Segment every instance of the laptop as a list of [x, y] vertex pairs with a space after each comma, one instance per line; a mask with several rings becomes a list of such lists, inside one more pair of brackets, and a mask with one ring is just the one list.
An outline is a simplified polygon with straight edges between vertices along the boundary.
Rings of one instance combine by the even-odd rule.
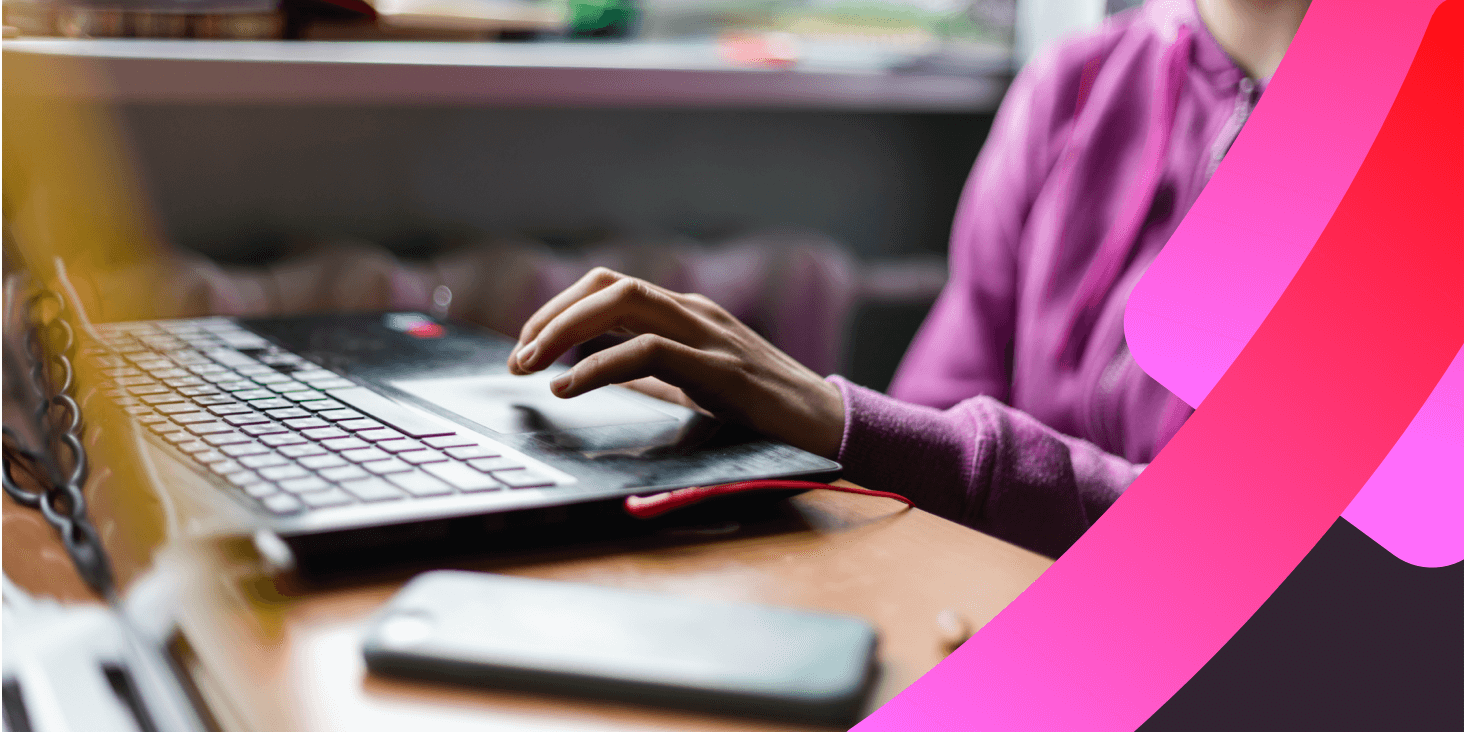
[[409, 311], [247, 319], [207, 318], [99, 324], [88, 355], [99, 360], [108, 395], [144, 429], [151, 457], [185, 468], [247, 515], [246, 521], [281, 538], [299, 554], [335, 553], [445, 535], [451, 529], [480, 533], [520, 523], [563, 521], [612, 514], [626, 497], [679, 488], [767, 478], [833, 480], [839, 464], [697, 412], [626, 389], [612, 386], [567, 400], [552, 396], [547, 385], [563, 367], [528, 376], [509, 375], [504, 364], [514, 341], [490, 331]]
[[138, 314], [158, 312], [156, 298], [176, 287], [143, 190], [139, 190], [104, 111], [73, 103], [62, 90], [88, 83], [84, 67], [44, 68], [45, 85], [6, 85], [7, 133], [16, 142], [5, 147], [7, 236], [34, 277], [69, 300], [85, 356], [95, 357], [103, 386], [139, 426], [151, 481], [166, 490], [170, 521], [200, 533], [256, 527], [256, 535], [281, 537], [299, 554], [323, 549], [346, 554], [365, 547], [444, 539], [454, 531], [470, 537], [516, 524], [612, 518], [627, 495], [761, 478], [833, 479], [838, 464], [640, 393], [611, 387], [565, 401], [551, 395], [547, 385], [558, 370], [522, 377], [509, 375], [504, 364], [513, 341], [482, 329], [408, 312], [247, 319], [209, 318], [137, 322]]

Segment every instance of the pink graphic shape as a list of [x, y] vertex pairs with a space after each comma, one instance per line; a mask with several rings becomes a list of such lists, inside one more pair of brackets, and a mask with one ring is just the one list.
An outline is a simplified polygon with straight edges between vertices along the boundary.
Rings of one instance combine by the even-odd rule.
[[1459, 464], [1464, 455], [1464, 349], [1460, 351], [1422, 408], [1372, 477], [1341, 515], [1402, 560], [1424, 567], [1446, 566], [1464, 559], [1464, 473]]
[[[1373, 147], [1315, 245], [1266, 318], [1193, 416], [1118, 502], [1037, 582], [947, 660], [859, 726], [863, 732], [912, 729], [1133, 730], [1176, 691], [1245, 623], [1356, 496], [1419, 414], [1464, 345], [1464, 235], [1456, 205], [1464, 193], [1464, 140], [1455, 133], [1464, 116], [1464, 65], [1460, 65], [1463, 0], [1454, 0], [1438, 13]], [[1305, 24], [1299, 39], [1316, 40]]]
[[[1222, 165], [1130, 298], [1125, 319], [1126, 336], [1137, 362], [1151, 376], [1193, 406], [1201, 403], [1266, 317], [1312, 247], [1356, 173], [1394, 99], [1438, 0], [1390, 4], [1386, 10], [1361, 2], [1333, 2], [1314, 7], [1307, 17], [1308, 36], [1298, 38], [1286, 60], [1285, 90], [1270, 89]], [[1446, 375], [1413, 424], [1343, 516], [1402, 560], [1430, 568], [1464, 560], [1464, 466], [1456, 457], [1464, 430], [1464, 411], [1449, 408], [1449, 394], [1464, 394], [1464, 368], [1455, 366]]]

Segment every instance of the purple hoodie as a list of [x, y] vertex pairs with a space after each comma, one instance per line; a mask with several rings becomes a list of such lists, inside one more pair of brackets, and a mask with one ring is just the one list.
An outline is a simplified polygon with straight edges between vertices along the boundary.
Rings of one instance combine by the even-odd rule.
[[847, 418], [839, 457], [851, 481], [905, 495], [927, 510], [1053, 557], [1062, 553], [1105, 511], [1189, 416], [1190, 408], [1141, 371], [1128, 352], [1123, 336], [1123, 312], [1129, 293], [1176, 227], [1237, 135], [1261, 90], [1225, 53], [1201, 22], [1192, 0], [1158, 0], [1112, 18], [1097, 31], [1063, 44], [1029, 64], [1013, 82], [964, 192], [952, 230], [950, 280], [906, 355], [887, 397], [831, 376], [843, 394]]

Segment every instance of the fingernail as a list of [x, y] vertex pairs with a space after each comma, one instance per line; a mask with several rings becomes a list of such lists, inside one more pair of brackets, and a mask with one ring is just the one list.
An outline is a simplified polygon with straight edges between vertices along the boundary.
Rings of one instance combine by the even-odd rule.
[[538, 346], [537, 341], [534, 341], [525, 346], [518, 354], [518, 362], [521, 367], [525, 368], [529, 368], [533, 366], [533, 359], [536, 354]]
[[569, 371], [564, 373], [552, 380], [550, 386], [552, 391], [556, 396], [565, 393], [573, 384], [573, 372]]

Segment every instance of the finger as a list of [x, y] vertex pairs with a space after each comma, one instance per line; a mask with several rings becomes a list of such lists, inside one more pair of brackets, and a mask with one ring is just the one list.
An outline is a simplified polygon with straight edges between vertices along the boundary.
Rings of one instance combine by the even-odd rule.
[[570, 306], [587, 296], [608, 287], [627, 277], [606, 267], [597, 267], [590, 270], [572, 285], [556, 295], [538, 309], [521, 327], [518, 342], [511, 351], [507, 360], [510, 371], [519, 374], [526, 373], [517, 367], [517, 357], [520, 350], [537, 336], [544, 326]]
[[672, 385], [692, 383], [694, 378], [702, 390], [718, 391], [724, 369], [717, 354], [707, 353], [656, 334], [643, 334], [624, 343], [591, 355], [550, 383], [551, 390], [557, 397], [570, 398], [603, 386], [654, 377]]
[[613, 330], [625, 330], [636, 334], [652, 333], [695, 346], [702, 340], [705, 324], [693, 313], [662, 291], [636, 279], [626, 278], [572, 304], [543, 327], [533, 341], [525, 345], [518, 355], [518, 367], [528, 372], [544, 368], [573, 346]]

